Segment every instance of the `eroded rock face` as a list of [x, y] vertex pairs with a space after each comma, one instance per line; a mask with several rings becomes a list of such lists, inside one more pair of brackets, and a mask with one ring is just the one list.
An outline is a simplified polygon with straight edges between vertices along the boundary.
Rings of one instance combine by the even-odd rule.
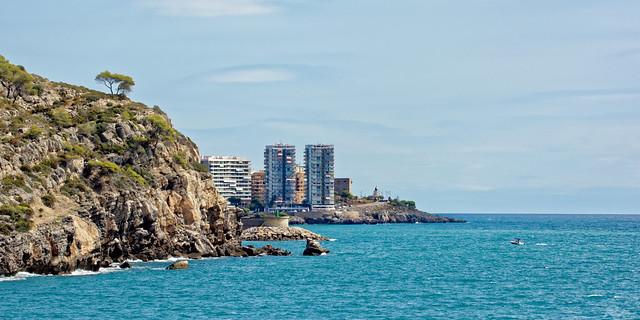
[[92, 270], [128, 259], [149, 260], [176, 257], [241, 256], [245, 255], [239, 243], [240, 230], [236, 211], [226, 209], [226, 204], [213, 187], [210, 175], [198, 167], [199, 153], [193, 142], [173, 129], [168, 118], [158, 109], [84, 89], [36, 78], [43, 90], [40, 96], [29, 96], [12, 103], [0, 97], [0, 217], [0, 275], [10, 275], [20, 271], [51, 274], [67, 273], [77, 268]]

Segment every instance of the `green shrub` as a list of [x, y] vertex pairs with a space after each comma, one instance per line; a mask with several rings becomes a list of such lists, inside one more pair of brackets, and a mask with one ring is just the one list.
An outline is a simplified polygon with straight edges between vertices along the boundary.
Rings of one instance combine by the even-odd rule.
[[78, 132], [83, 135], [88, 137], [93, 135], [97, 133], [96, 121], [88, 121], [90, 122], [83, 123], [78, 126]]
[[[8, 216], [10, 221], [14, 224], [16, 231], [20, 232], [24, 232], [28, 231], [32, 227], [32, 223], [29, 219], [32, 217], [33, 211], [28, 205], [24, 204], [18, 205], [4, 205], [0, 206], [0, 215]], [[11, 231], [10, 227], [5, 226], [0, 231], [6, 234]]]
[[145, 136], [139, 135], [135, 136], [133, 136], [128, 139], [127, 143], [130, 149], [131, 148], [136, 147], [140, 145], [142, 145], [144, 146], [148, 144], [149, 140], [149, 138]]
[[176, 153], [178, 154], [174, 154], [173, 157], [174, 162], [180, 165], [184, 168], [186, 169], [188, 165], [188, 163], [186, 157], [183, 153]]
[[137, 172], [133, 167], [129, 166], [127, 166], [124, 172], [126, 175], [137, 183], [141, 185], [147, 185], [147, 182], [144, 177]]
[[89, 92], [83, 95], [82, 97], [88, 102], [94, 102], [100, 100], [100, 99], [105, 97], [105, 95], [101, 93], [93, 91], [94, 92]]
[[49, 193], [47, 194], [42, 196], [41, 199], [43, 204], [48, 207], [52, 208], [55, 206], [56, 200], [55, 196], [53, 194]]
[[92, 168], [100, 168], [109, 172], [116, 173], [122, 172], [122, 168], [121, 167], [114, 163], [109, 161], [92, 160], [88, 162], [89, 167]]
[[60, 189], [62, 193], [68, 196], [78, 195], [79, 194], [87, 192], [90, 190], [88, 186], [81, 180], [77, 178], [70, 178], [65, 181], [64, 185]]
[[208, 167], [207, 165], [200, 163], [195, 163], [195, 162], [191, 164], [191, 167], [195, 170], [199, 172], [205, 172], [205, 173], [209, 172]]
[[93, 152], [80, 145], [66, 144], [64, 147], [65, 151], [64, 158], [67, 159], [73, 159], [90, 157], [93, 153]]
[[172, 140], [175, 137], [176, 133], [175, 129], [171, 125], [166, 118], [157, 114], [153, 114], [146, 117], [146, 120], [150, 122], [154, 127], [159, 134], [164, 137]]
[[34, 140], [41, 136], [44, 131], [40, 128], [36, 126], [31, 126], [24, 136], [27, 139]]
[[124, 110], [121, 115], [122, 119], [125, 120], [130, 121], [134, 119], [134, 115], [129, 111], [128, 110]]
[[63, 127], [70, 127], [74, 125], [74, 121], [70, 113], [64, 109], [62, 108], [57, 108], [50, 111], [49, 115], [54, 123], [58, 126]]
[[9, 190], [13, 188], [29, 189], [28, 188], [24, 179], [25, 178], [20, 175], [10, 175], [3, 177], [0, 181], [3, 186], [3, 190]]
[[41, 84], [36, 84], [32, 86], [30, 94], [33, 95], [40, 96], [44, 93], [44, 89]]
[[123, 145], [108, 143], [100, 143], [99, 146], [101, 153], [107, 154], [112, 153], [119, 154], [121, 155], [125, 153], [127, 149], [127, 146]]
[[52, 169], [58, 168], [62, 160], [61, 158], [55, 155], [47, 158], [43, 160], [39, 163], [35, 165], [31, 168], [32, 171], [37, 172], [47, 173], [51, 172]]
[[405, 207], [411, 209], [415, 209], [416, 207], [415, 201], [405, 200], [401, 200], [396, 198], [389, 201], [389, 204], [393, 206], [400, 207]]

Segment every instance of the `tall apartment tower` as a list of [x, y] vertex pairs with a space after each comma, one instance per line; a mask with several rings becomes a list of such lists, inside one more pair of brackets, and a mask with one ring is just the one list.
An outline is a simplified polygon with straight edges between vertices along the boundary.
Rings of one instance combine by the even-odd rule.
[[306, 200], [312, 210], [316, 209], [325, 210], [331, 210], [335, 209], [334, 194], [334, 145], [316, 144], [318, 145], [306, 145], [305, 150], [306, 195]]
[[265, 181], [265, 206], [271, 208], [286, 206], [291, 206], [294, 202], [296, 186], [295, 164], [295, 146], [284, 144], [266, 145], [264, 155]]
[[200, 161], [207, 166], [213, 178], [213, 183], [219, 193], [226, 199], [235, 198], [239, 198], [241, 203], [246, 204], [250, 203], [251, 199], [251, 184], [250, 161], [243, 158], [232, 156], [205, 156]]

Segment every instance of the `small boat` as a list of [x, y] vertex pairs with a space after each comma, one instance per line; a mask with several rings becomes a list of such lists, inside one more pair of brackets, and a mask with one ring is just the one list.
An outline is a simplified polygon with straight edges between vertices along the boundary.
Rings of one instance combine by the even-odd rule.
[[523, 240], [519, 238], [515, 238], [511, 240], [510, 243], [514, 245], [523, 245], [525, 244]]

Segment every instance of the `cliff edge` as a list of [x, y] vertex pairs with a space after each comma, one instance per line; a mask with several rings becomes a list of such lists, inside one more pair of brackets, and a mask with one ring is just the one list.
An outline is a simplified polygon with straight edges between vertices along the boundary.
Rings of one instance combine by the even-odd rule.
[[123, 97], [109, 95], [82, 87], [53, 82], [33, 74], [31, 90], [11, 99], [5, 88], [0, 87], [0, 227], [0, 275], [11, 275], [21, 271], [45, 274], [67, 273], [77, 268], [94, 270], [127, 259], [162, 259], [172, 256], [195, 257], [244, 255], [239, 243], [240, 232], [236, 212], [228, 210], [224, 201], [212, 186], [211, 177], [199, 163], [198, 149], [192, 141], [175, 130], [166, 115], [157, 107], [151, 108]]

